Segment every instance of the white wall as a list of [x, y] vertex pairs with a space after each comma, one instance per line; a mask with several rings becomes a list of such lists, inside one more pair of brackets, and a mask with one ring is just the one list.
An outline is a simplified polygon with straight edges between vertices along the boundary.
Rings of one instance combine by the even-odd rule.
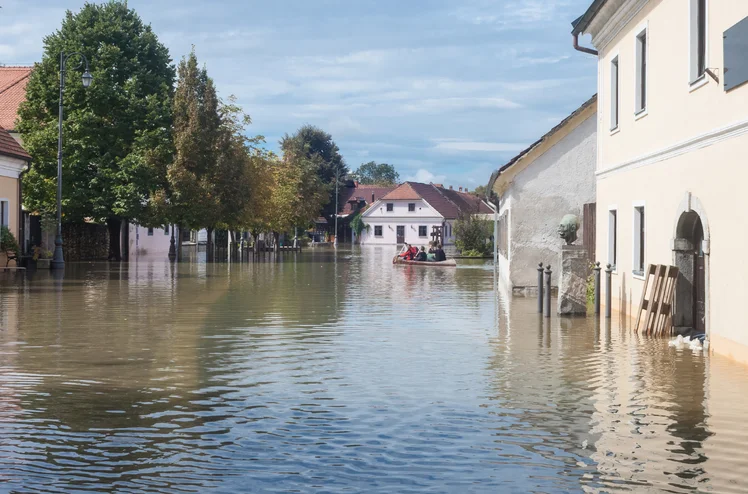
[[[363, 222], [370, 227], [367, 231], [362, 232], [361, 239], [361, 244], [397, 245], [396, 226], [401, 225], [405, 227], [405, 242], [419, 246], [426, 246], [431, 239], [430, 235], [434, 226], [442, 226], [444, 220], [441, 215], [422, 200], [409, 200], [404, 201], [379, 201], [363, 214]], [[419, 226], [427, 226], [427, 237], [419, 236]], [[382, 226], [382, 237], [375, 237], [375, 229], [377, 225]], [[387, 202], [393, 203], [393, 211], [389, 212], [385, 209]], [[412, 212], [408, 210], [408, 203], [416, 203], [416, 209]], [[445, 237], [445, 245], [449, 241]]]
[[166, 235], [164, 228], [154, 228], [152, 237], [148, 235], [148, 228], [135, 224], [129, 224], [129, 256], [131, 260], [139, 256], [158, 257], [167, 257], [169, 252], [171, 237], [171, 225]]
[[593, 114], [557, 143], [536, 159], [516, 176], [505, 193], [501, 212], [510, 207], [509, 279], [512, 287], [537, 286], [537, 266], [539, 262], [550, 264], [554, 273], [552, 285], [557, 286], [559, 268], [559, 257], [563, 241], [558, 234], [558, 225], [565, 214], [574, 214], [579, 217], [580, 227], [576, 244], [581, 245], [583, 232], [581, 228], [583, 205], [596, 201], [595, 173], [597, 148], [596, 141], [596, 118]]

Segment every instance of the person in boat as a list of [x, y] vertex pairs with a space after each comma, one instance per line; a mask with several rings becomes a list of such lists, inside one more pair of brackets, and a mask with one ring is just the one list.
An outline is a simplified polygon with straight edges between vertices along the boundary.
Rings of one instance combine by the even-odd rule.
[[406, 243], [403, 252], [398, 256], [406, 260], [413, 260], [416, 256], [418, 253], [418, 248], [409, 244]]
[[422, 246], [420, 250], [414, 259], [416, 261], [423, 262], [427, 261], [427, 254], [424, 246]]
[[437, 244], [437, 247], [434, 254], [436, 263], [437, 262], [447, 261], [446, 255], [443, 249], [441, 244]]

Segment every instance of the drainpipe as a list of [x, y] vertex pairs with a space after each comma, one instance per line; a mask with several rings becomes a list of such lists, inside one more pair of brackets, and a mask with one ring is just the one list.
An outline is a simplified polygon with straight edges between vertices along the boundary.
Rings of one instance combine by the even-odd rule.
[[498, 266], [498, 249], [499, 237], [498, 239], [499, 231], [498, 225], [499, 219], [499, 210], [498, 206], [486, 198], [485, 201], [494, 212], [494, 243], [493, 256], [494, 266]]
[[593, 49], [580, 46], [579, 43], [579, 33], [573, 33], [573, 46], [575, 50], [588, 54], [598, 56], [599, 52]]

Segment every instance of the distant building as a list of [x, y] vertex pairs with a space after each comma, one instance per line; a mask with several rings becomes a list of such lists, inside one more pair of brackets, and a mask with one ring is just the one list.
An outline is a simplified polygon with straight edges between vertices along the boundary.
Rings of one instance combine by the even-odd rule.
[[350, 220], [358, 212], [363, 210], [395, 189], [397, 185], [385, 186], [361, 184], [351, 180], [346, 187], [340, 190], [338, 214], [339, 224], [338, 228], [340, 237], [339, 241], [345, 242], [349, 240], [355, 243], [355, 234], [350, 227]]
[[599, 96], [597, 186], [597, 258], [613, 265], [613, 309], [638, 309], [649, 264], [676, 265], [680, 273], [675, 286], [673, 326], [707, 334], [714, 350], [748, 364], [748, 341], [743, 306], [748, 298], [748, 269], [743, 259], [748, 243], [748, 196], [741, 191], [746, 177], [746, 156], [748, 149], [748, 60], [746, 53], [748, 34], [748, 2], [704, 0], [595, 0], [584, 15], [574, 22], [573, 35], [589, 34], [598, 59], [598, 92]]
[[407, 243], [420, 246], [428, 243], [433, 238], [432, 234], [439, 232], [444, 245], [454, 244], [453, 225], [461, 214], [489, 214], [493, 211], [479, 198], [468, 193], [444, 188], [436, 185], [413, 182], [405, 182], [375, 202], [363, 213], [362, 218], [368, 229], [362, 233], [361, 244], [397, 245]]
[[[21, 190], [19, 177], [22, 172], [27, 169], [31, 162], [31, 157], [9, 133], [4, 128], [0, 127], [0, 225], [9, 228], [16, 238], [20, 238], [22, 219], [20, 202]], [[3, 267], [6, 263], [5, 252], [0, 252], [0, 261]], [[18, 245], [22, 245], [20, 240]]]
[[[171, 243], [171, 237], [173, 225], [168, 225], [164, 227], [146, 227], [133, 223], [128, 224], [129, 232], [127, 237], [129, 260], [135, 260], [139, 257], [150, 257], [167, 258]], [[175, 243], [177, 233], [175, 230]]]
[[[550, 264], [555, 272], [563, 242], [557, 231], [561, 219], [567, 214], [576, 214], [580, 219], [580, 227], [584, 225], [583, 205], [595, 202], [595, 182], [597, 118], [597, 97], [595, 95], [537, 141], [493, 173], [488, 186], [499, 198], [499, 272], [502, 279], [516, 294], [537, 290], [537, 267], [539, 262]], [[580, 228], [577, 244], [583, 244], [584, 230]]]
[[21, 139], [17, 129], [18, 109], [20, 104], [25, 100], [26, 90], [26, 85], [34, 67], [26, 66], [0, 66], [0, 126], [7, 130], [16, 141], [22, 145]]

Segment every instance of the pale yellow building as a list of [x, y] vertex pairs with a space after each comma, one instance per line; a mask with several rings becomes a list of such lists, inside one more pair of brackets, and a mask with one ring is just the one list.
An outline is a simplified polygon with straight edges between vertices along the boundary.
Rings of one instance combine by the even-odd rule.
[[[20, 175], [30, 165], [31, 157], [4, 128], [0, 126], [0, 225], [9, 228], [16, 238], [20, 238], [19, 234], [21, 218], [21, 207], [20, 200], [21, 196]], [[7, 261], [5, 252], [0, 252], [0, 267], [6, 266]]]
[[613, 309], [637, 310], [644, 282], [642, 274], [649, 264], [675, 264], [682, 270], [676, 286], [674, 325], [706, 331], [714, 350], [748, 363], [748, 336], [744, 307], [748, 300], [748, 268], [742, 256], [748, 247], [748, 197], [741, 189], [748, 175], [745, 162], [748, 149], [748, 87], [743, 85], [748, 79], [748, 1], [710, 0], [595, 0], [586, 13], [574, 23], [573, 35], [590, 34], [598, 59], [597, 258], [614, 264], [613, 287]]

